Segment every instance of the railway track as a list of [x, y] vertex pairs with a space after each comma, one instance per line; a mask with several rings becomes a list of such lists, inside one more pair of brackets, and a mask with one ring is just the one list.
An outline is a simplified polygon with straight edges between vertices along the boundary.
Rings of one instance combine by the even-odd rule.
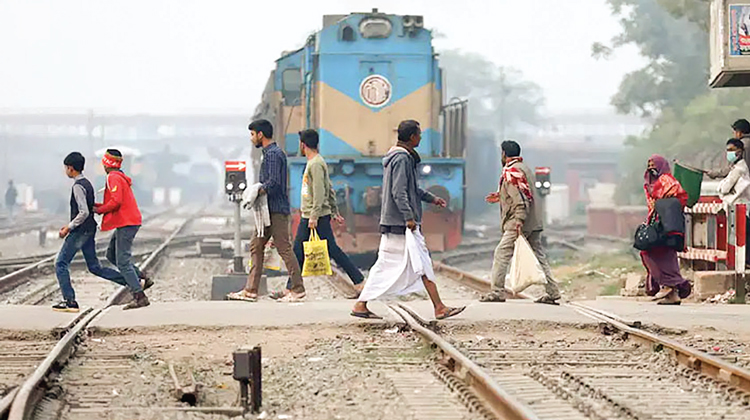
[[[3, 340], [0, 344], [0, 412], [0, 419], [30, 419], [34, 408], [45, 406], [36, 404], [43, 398], [47, 390], [46, 385], [74, 354], [77, 347], [85, 337], [85, 329], [105, 308], [125, 302], [129, 295], [126, 287], [120, 287], [112, 294], [104, 305], [95, 309], [87, 308], [78, 314], [59, 333], [61, 337], [59, 341], [46, 337], [36, 340]], [[148, 258], [139, 265], [140, 268], [146, 270], [156, 265], [159, 259], [170, 244], [193, 218], [185, 218], [164, 241], [148, 253]]]
[[[38, 230], [43, 228], [48, 229], [58, 224], [58, 220], [50, 220], [49, 216], [38, 215], [40, 216], [34, 216], [28, 217], [11, 222], [9, 221], [0, 226], [0, 239], [7, 238], [13, 236]], [[63, 223], [61, 217], [59, 223]]]
[[[373, 344], [366, 354], [355, 354], [349, 363], [369, 363], [387, 368], [382, 372], [414, 411], [412, 417], [420, 419], [649, 419], [664, 418], [697, 419], [712, 418], [735, 419], [750, 418], [750, 372], [718, 358], [639, 328], [640, 323], [573, 303], [565, 306], [594, 320], [602, 334], [593, 329], [583, 330], [578, 338], [541, 341], [536, 337], [519, 336], [508, 339], [467, 339], [465, 335], [452, 336], [450, 323], [441, 324], [440, 334], [433, 330], [435, 323], [423, 320], [405, 303], [388, 305], [414, 331], [427, 341], [428, 346]], [[5, 339], [0, 350], [0, 366], [13, 366], [6, 376], [0, 375], [0, 419], [27, 420], [34, 418], [56, 418], [66, 405], [66, 419], [81, 419], [104, 415], [135, 415], [139, 410], [117, 406], [115, 390], [123, 388], [118, 372], [138, 369], [137, 360], [144, 355], [131, 348], [112, 350], [86, 339], [86, 328], [102, 310], [122, 301], [128, 293], [120, 288], [102, 307], [83, 312], [66, 327], [62, 341], [46, 338], [21, 342]], [[484, 292], [490, 288], [486, 280], [446, 264], [435, 262], [436, 271], [472, 290]], [[148, 410], [198, 413], [231, 416], [242, 414], [238, 407], [184, 407], [172, 402]], [[179, 234], [186, 224], [181, 224], [144, 262], [146, 267], [154, 265], [167, 246], [192, 235]], [[347, 277], [340, 274], [332, 286], [340, 297], [346, 297], [351, 292]], [[477, 325], [471, 332], [472, 336], [493, 336], [492, 326]], [[73, 356], [75, 361], [62, 378], [58, 374]], [[474, 249], [484, 253], [485, 244], [478, 244]]]
[[[573, 302], [562, 304], [590, 318], [599, 324], [600, 330], [618, 337], [621, 346], [584, 345], [563, 342], [542, 346], [535, 340], [484, 344], [457, 342], [462, 358], [455, 355], [457, 349], [445, 343], [437, 344], [435, 333], [424, 327], [429, 324], [418, 317], [414, 311], [402, 304], [391, 306], [410, 326], [441, 349], [445, 363], [456, 376], [450, 380], [462, 380], [469, 386], [478, 381], [481, 389], [474, 391], [499, 418], [520, 419], [645, 419], [660, 418], [699, 419], [713, 418], [732, 419], [750, 418], [750, 372], [743, 367], [746, 363], [739, 364], [692, 346], [643, 329], [640, 322], [621, 318], [613, 314]], [[465, 287], [481, 292], [489, 292], [489, 283], [485, 279], [446, 264], [435, 262], [435, 270]], [[491, 388], [503, 390], [497, 395], [486, 396], [488, 377], [494, 381]], [[479, 373], [466, 374], [473, 369], [480, 369], [485, 375], [478, 380], [472, 376]], [[531, 413], [522, 414], [519, 407], [531, 408]], [[528, 298], [521, 293], [517, 298]]]
[[[56, 290], [56, 283], [55, 279], [30, 284], [29, 277], [34, 277], [41, 273], [53, 270], [57, 252], [32, 256], [0, 259], [0, 296], [7, 294], [22, 286], [27, 288], [20, 298], [14, 298], [11, 303], [22, 304], [37, 304], [52, 291]], [[172, 209], [162, 212], [154, 213], [144, 218], [143, 232], [145, 237], [138, 237], [135, 246], [134, 259], [145, 258], [151, 251], [142, 250], [159, 245], [163, 240], [164, 233], [157, 232], [157, 237], [148, 229], [153, 229], [155, 224], [160, 228], [169, 227], [169, 223], [159, 222], [172, 217], [177, 223], [185, 218], [178, 216]], [[208, 234], [184, 234], [173, 239], [171, 246], [189, 246], [204, 238]], [[98, 241], [97, 253], [100, 258], [104, 257], [108, 244], [109, 236]], [[85, 267], [85, 263], [80, 253], [71, 263], [71, 269]], [[209, 236], [229, 237], [232, 232], [217, 232]]]

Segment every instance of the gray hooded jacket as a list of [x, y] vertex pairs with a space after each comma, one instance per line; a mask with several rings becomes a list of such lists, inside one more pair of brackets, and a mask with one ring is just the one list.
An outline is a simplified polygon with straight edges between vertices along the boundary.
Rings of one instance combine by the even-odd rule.
[[[422, 217], [422, 202], [432, 203], [436, 196], [418, 187], [418, 173], [417, 168], [419, 157], [413, 155], [403, 147], [393, 146], [383, 159], [384, 172], [383, 177], [382, 202], [380, 222], [381, 227], [406, 227], [406, 221], [413, 220], [420, 224]], [[394, 233], [403, 232], [403, 229], [388, 230]]]

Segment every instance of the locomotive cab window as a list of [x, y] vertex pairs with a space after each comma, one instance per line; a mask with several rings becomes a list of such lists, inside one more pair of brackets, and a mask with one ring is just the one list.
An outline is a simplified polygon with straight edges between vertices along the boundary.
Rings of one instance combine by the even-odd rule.
[[344, 41], [351, 42], [355, 40], [355, 33], [354, 29], [350, 26], [346, 25], [344, 25], [341, 30], [340, 33], [341, 40]]
[[302, 76], [299, 68], [291, 68], [283, 71], [282, 76], [282, 92], [284, 100], [284, 104], [287, 106], [298, 105], [301, 97], [302, 85]]
[[387, 38], [390, 34], [393, 26], [389, 20], [382, 18], [370, 18], [368, 19], [364, 19], [360, 24], [360, 31], [363, 38]]

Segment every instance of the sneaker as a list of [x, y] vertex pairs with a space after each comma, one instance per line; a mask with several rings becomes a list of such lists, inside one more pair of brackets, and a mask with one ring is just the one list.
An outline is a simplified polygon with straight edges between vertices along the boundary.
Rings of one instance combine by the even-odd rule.
[[63, 312], [78, 313], [80, 310], [78, 303], [75, 301], [63, 301], [51, 307], [54, 311]]
[[139, 292], [135, 294], [134, 293], [134, 297], [133, 301], [126, 305], [123, 310], [135, 309], [145, 307], [150, 305], [149, 301], [144, 292]]

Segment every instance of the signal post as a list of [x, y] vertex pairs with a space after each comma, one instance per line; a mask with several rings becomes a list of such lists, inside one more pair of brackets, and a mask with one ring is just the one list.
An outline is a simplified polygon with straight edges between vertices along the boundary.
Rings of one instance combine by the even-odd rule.
[[246, 161], [225, 161], [225, 191], [231, 201], [235, 203], [235, 220], [233, 270], [235, 274], [240, 273], [244, 273], [243, 260], [241, 249], [241, 209], [242, 195], [247, 186], [246, 173]]
[[[241, 233], [241, 214], [242, 196], [247, 187], [246, 169], [247, 165], [245, 161], [225, 161], [225, 174], [224, 191], [230, 202], [234, 203], [235, 207], [235, 220], [233, 266], [232, 273], [227, 275], [213, 276], [212, 281], [211, 300], [225, 300], [227, 294], [241, 289], [245, 286], [247, 279], [243, 263]], [[267, 283], [264, 275], [261, 281], [258, 292], [261, 294], [267, 293]]]
[[[541, 199], [539, 204], [541, 207], [541, 212], [543, 219], [542, 223], [546, 226], [547, 220], [547, 214], [546, 197], [551, 193], [551, 169], [548, 167], [535, 167], [535, 179], [536, 177], [535, 188], [537, 189], [538, 195]], [[542, 236], [542, 240], [544, 245], [546, 246], [546, 237]]]

